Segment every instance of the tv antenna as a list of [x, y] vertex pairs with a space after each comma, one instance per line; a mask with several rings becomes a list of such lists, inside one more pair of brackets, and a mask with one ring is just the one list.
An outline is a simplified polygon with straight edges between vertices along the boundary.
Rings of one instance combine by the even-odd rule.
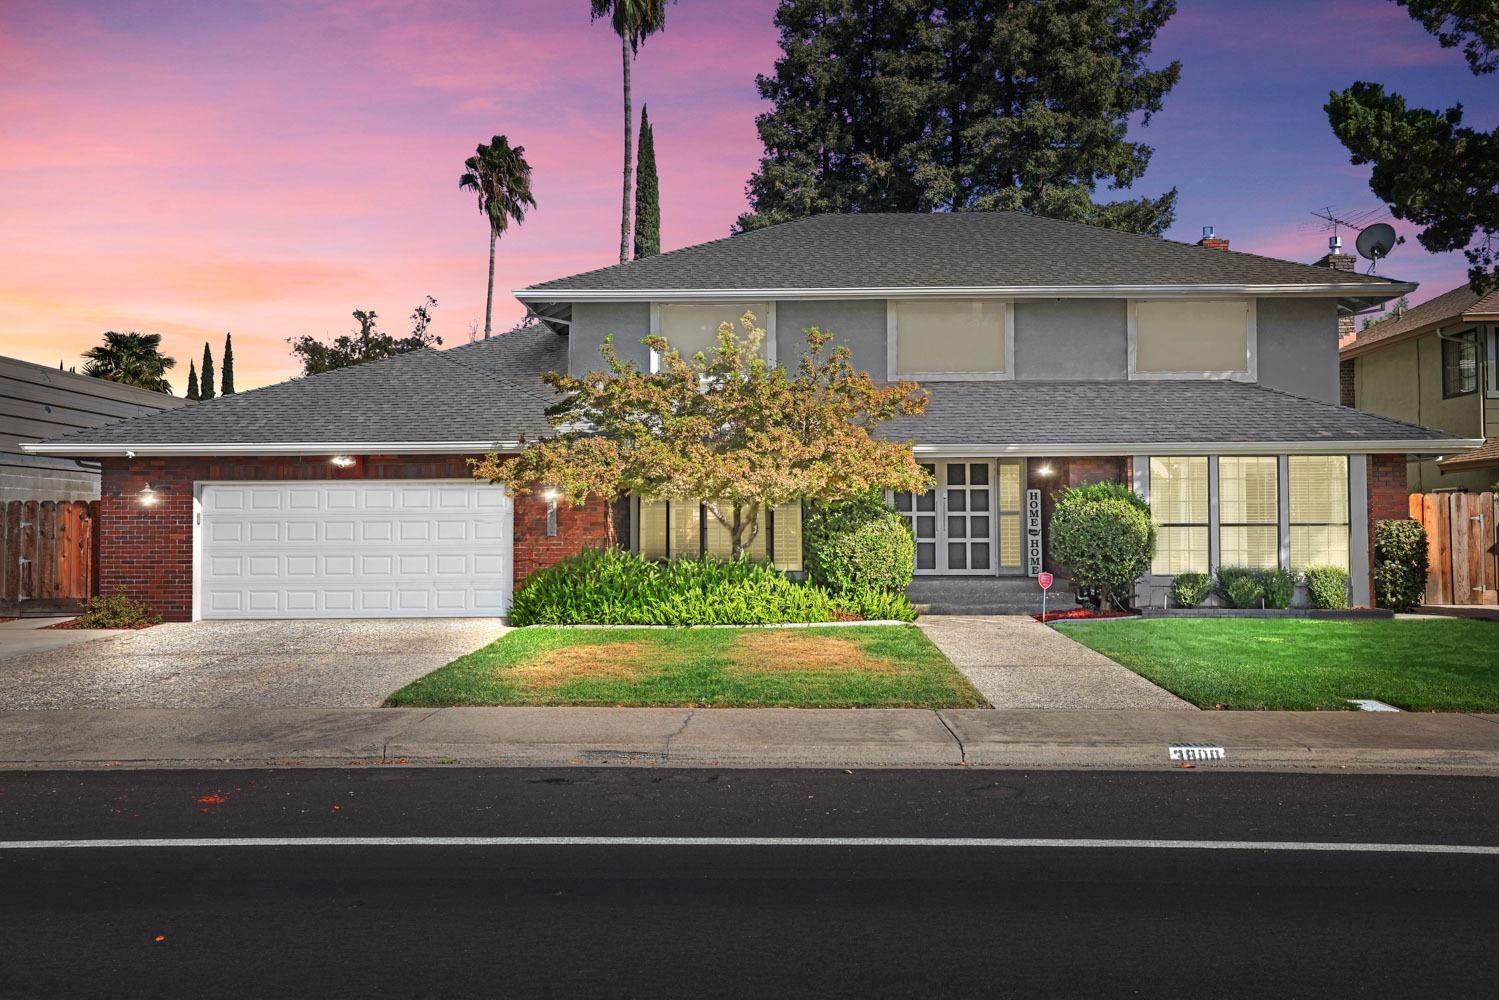
[[1367, 273], [1373, 273], [1379, 261], [1388, 256], [1392, 249], [1405, 241], [1388, 223], [1376, 221], [1386, 215], [1384, 209], [1378, 208], [1342, 216], [1334, 214], [1330, 206], [1323, 211], [1309, 213], [1325, 222], [1321, 228], [1332, 231], [1328, 243], [1330, 254], [1340, 254], [1342, 250], [1341, 228], [1347, 227], [1359, 233], [1354, 244], [1358, 254], [1371, 262]]

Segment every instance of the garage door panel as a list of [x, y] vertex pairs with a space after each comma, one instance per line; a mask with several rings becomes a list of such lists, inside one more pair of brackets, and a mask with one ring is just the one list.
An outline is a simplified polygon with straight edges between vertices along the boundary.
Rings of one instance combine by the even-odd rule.
[[199, 612], [203, 617], [379, 617], [504, 614], [509, 608], [511, 506], [500, 487], [474, 483], [295, 484], [253, 486], [204, 484], [201, 493]]

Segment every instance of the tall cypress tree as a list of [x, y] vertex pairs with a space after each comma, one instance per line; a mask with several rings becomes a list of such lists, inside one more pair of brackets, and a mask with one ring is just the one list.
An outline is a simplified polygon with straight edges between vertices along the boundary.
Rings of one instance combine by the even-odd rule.
[[235, 394], [232, 342], [232, 335], [227, 332], [222, 361], [221, 390], [220, 394], [225, 396]]
[[200, 397], [199, 382], [195, 364], [191, 359], [190, 362], [190, 367], [185, 398], [192, 401], [197, 401]]
[[654, 147], [653, 128], [649, 122], [647, 108], [643, 104], [640, 123], [636, 173], [634, 236], [634, 256], [638, 258], [660, 254], [660, 218], [659, 185]]
[[205, 342], [200, 375], [200, 400], [211, 400], [215, 397], [214, 380], [214, 369], [210, 345]]
[[756, 119], [765, 152], [746, 189], [753, 210], [739, 219], [743, 230], [823, 212], [982, 210], [1010, 209], [1155, 235], [1173, 221], [1177, 193], [1101, 204], [1092, 199], [1097, 188], [1128, 188], [1143, 176], [1154, 150], [1127, 137], [1132, 124], [1146, 125], [1180, 77], [1179, 62], [1152, 69], [1145, 64], [1158, 31], [1175, 12], [1175, 0], [781, 0], [775, 17], [783, 50], [771, 74], [757, 77], [758, 92], [774, 106]]

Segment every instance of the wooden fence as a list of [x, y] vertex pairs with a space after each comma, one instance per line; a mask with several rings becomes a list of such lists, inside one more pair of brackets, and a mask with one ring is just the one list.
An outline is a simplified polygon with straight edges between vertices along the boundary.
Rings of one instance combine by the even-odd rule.
[[1426, 603], [1448, 605], [1499, 605], [1499, 496], [1494, 493], [1429, 493], [1410, 495], [1410, 516], [1424, 525], [1428, 536], [1429, 562]]
[[0, 607], [15, 608], [23, 602], [67, 603], [98, 594], [97, 531], [98, 501], [8, 501], [0, 506]]

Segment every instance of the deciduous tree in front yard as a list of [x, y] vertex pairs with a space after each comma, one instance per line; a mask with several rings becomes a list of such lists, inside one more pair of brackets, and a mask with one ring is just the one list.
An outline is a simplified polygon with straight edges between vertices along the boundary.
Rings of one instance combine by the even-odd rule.
[[922, 413], [927, 396], [914, 381], [882, 385], [853, 367], [847, 347], [830, 347], [831, 335], [813, 327], [806, 330], [807, 352], [794, 369], [768, 362], [761, 353], [765, 333], [747, 313], [739, 325], [722, 324], [714, 350], [685, 358], [658, 335], [643, 342], [660, 356], [654, 373], [621, 360], [609, 341], [601, 348], [605, 369], [582, 376], [554, 373], [545, 377], [562, 398], [547, 412], [557, 434], [534, 443], [513, 459], [493, 454], [475, 463], [474, 475], [522, 494], [542, 484], [575, 505], [592, 496], [611, 501], [633, 494], [656, 499], [703, 501], [710, 515], [727, 531], [736, 557], [746, 551], [760, 534], [760, 510], [801, 500], [832, 501], [852, 499], [877, 489], [924, 491], [932, 485], [906, 443], [878, 439], [871, 431], [895, 417]]

